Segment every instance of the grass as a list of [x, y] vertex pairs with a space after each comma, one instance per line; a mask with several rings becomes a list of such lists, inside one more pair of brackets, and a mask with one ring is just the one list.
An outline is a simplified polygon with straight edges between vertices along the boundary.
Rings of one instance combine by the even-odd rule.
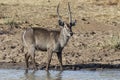
[[9, 30], [12, 30], [14, 28], [18, 28], [19, 22], [16, 22], [14, 18], [11, 20], [9, 19], [3, 24], [11, 26], [9, 28]]
[[98, 5], [118, 5], [120, 1], [120, 0], [90, 0], [91, 2], [92, 3]]
[[117, 36], [113, 35], [111, 42], [111, 45], [114, 49], [119, 50], [120, 48], [120, 34]]
[[108, 47], [116, 50], [120, 50], [120, 34], [114, 35], [114, 33], [111, 37], [106, 39], [106, 42], [105, 40], [103, 46], [104, 48]]

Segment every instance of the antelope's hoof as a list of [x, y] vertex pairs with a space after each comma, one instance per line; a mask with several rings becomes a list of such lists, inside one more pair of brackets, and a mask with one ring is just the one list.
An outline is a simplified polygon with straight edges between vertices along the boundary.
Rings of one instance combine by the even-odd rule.
[[25, 70], [25, 74], [29, 73], [28, 72], [28, 70]]
[[36, 67], [35, 66], [34, 71], [37, 71], [39, 69]]
[[47, 68], [44, 70], [48, 71], [50, 69]]
[[63, 68], [60, 68], [60, 71], [63, 71]]

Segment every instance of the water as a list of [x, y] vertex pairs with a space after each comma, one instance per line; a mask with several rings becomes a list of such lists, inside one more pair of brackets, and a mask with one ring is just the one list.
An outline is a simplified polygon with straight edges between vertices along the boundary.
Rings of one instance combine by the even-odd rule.
[[111, 70], [95, 71], [84, 70], [76, 71], [62, 71], [64, 72], [56, 71], [52, 71], [52, 70], [48, 72], [44, 71], [45, 70], [40, 70], [34, 73], [31, 71], [27, 74], [24, 74], [24, 70], [19, 70], [9, 69], [11, 70], [5, 69], [0, 69], [0, 80], [120, 80], [120, 70]]

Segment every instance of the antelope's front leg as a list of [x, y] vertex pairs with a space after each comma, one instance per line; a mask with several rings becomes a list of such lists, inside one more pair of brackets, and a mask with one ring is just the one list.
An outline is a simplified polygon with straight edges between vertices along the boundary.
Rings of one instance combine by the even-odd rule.
[[49, 66], [52, 58], [52, 54], [53, 54], [52, 50], [48, 50], [47, 52], [48, 54], [48, 58], [47, 56], [48, 62], [47, 61], [46, 71], [50, 70], [49, 69]]
[[62, 52], [57, 52], [57, 56], [60, 64], [60, 70], [63, 70], [62, 58]]

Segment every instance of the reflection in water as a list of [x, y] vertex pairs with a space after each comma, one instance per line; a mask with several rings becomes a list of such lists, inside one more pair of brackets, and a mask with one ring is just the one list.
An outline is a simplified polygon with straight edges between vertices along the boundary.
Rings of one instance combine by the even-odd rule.
[[[38, 73], [37, 72], [30, 72], [30, 73], [25, 74], [25, 76], [24, 76], [25, 80], [62, 80], [61, 74], [62, 74], [62, 71], [60, 71], [54, 74], [54, 75], [52, 75], [53, 74], [53, 72], [45, 71], [43, 73], [45, 73], [45, 74], [42, 74], [42, 77], [41, 74], [38, 75]], [[39, 76], [40, 75], [40, 76]]]
[[[60, 72], [56, 74], [54, 78], [56, 78], [54, 80], [62, 80], [61, 74], [62, 72], [61, 70]], [[52, 74], [48, 71], [47, 70], [47, 75], [46, 80], [53, 80], [53, 78], [51, 75]]]
[[34, 74], [34, 72], [31, 73], [30, 73], [25, 74], [25, 76], [26, 80], [37, 80], [35, 79], [36, 77]]
[[29, 72], [30, 73], [24, 74], [24, 70], [7, 69], [0, 69], [0, 80], [120, 80], [120, 70], [106, 70], [98, 71], [100, 70], [96, 71], [83, 70], [77, 71], [62, 71], [64, 72], [50, 70], [50, 72], [47, 72], [43, 70], [39, 70], [34, 73], [34, 71], [33, 73], [31, 69]]

